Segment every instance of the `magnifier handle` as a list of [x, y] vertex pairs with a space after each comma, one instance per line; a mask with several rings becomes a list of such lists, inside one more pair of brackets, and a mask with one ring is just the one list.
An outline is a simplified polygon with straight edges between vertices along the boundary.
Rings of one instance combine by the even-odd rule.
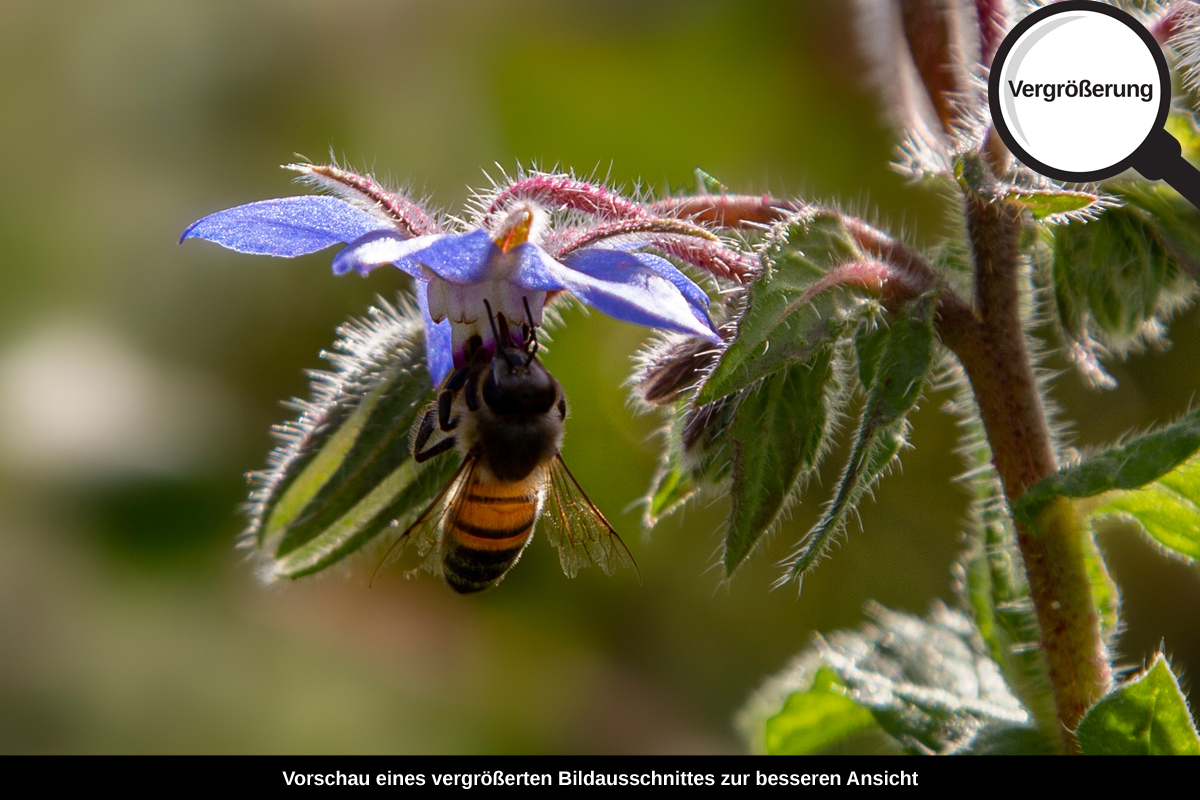
[[1181, 144], [1171, 135], [1161, 128], [1155, 130], [1139, 150], [1134, 154], [1133, 166], [1142, 176], [1150, 180], [1164, 180], [1197, 208], [1200, 208], [1200, 170], [1183, 158]]

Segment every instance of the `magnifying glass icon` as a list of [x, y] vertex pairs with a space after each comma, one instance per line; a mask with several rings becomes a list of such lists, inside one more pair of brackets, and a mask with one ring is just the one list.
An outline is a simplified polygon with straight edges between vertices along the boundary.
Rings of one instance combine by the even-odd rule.
[[1063, 182], [1082, 183], [1104, 180], [1132, 168], [1149, 180], [1164, 180], [1194, 205], [1200, 208], [1200, 172], [1182, 157], [1180, 143], [1164, 129], [1171, 102], [1170, 76], [1162, 50], [1148, 30], [1131, 15], [1115, 7], [1088, 0], [1068, 0], [1037, 9], [1021, 20], [1005, 38], [994, 57], [989, 83], [989, 100], [994, 124], [1003, 141], [1020, 161], [1035, 171]]

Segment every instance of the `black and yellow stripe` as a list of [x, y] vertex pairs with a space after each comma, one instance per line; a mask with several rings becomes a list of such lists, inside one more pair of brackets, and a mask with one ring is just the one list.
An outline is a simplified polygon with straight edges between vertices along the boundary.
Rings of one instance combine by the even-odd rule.
[[442, 542], [442, 561], [445, 578], [451, 587], [460, 593], [477, 592], [497, 584], [515, 563], [531, 537], [538, 512], [538, 501], [542, 471], [537, 469], [529, 480], [514, 482], [473, 480], [464, 490], [461, 501], [454, 506], [446, 520]]

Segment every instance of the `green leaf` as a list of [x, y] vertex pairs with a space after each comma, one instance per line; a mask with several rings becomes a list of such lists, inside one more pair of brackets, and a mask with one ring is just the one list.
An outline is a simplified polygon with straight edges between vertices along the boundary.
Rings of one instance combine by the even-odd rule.
[[1157, 654], [1149, 669], [1129, 681], [1103, 698], [1090, 709], [1079, 724], [1076, 735], [1084, 753], [1090, 755], [1200, 755], [1200, 740], [1177, 681], [1162, 654]]
[[685, 469], [675, 465], [667, 450], [652, 480], [649, 492], [644, 502], [643, 525], [649, 529], [657, 525], [659, 521], [679, 509], [696, 494], [697, 489]]
[[781, 712], [765, 721], [765, 744], [767, 753], [773, 755], [802, 755], [819, 751], [853, 734], [876, 725], [871, 711], [859, 705], [846, 695], [836, 677], [829, 669], [818, 669], [808, 690], [793, 693], [787, 699]]
[[1200, 559], [1200, 457], [1193, 457], [1179, 467], [1140, 489], [1115, 494], [1093, 511], [1093, 517], [1114, 516], [1138, 526], [1145, 536], [1158, 545], [1167, 553], [1192, 564]]
[[802, 577], [817, 563], [837, 535], [844, 529], [848, 516], [896, 458], [906, 441], [907, 415], [914, 407], [928, 378], [933, 364], [935, 342], [933, 320], [936, 298], [924, 295], [887, 316], [888, 326], [883, 334], [872, 331], [859, 332], [860, 374], [871, 381], [865, 386], [866, 398], [850, 457], [839, 481], [833, 499], [787, 563], [790, 577]]
[[[1179, 271], [1191, 276], [1193, 281], [1200, 272], [1200, 210], [1184, 199], [1170, 187], [1160, 184], [1156, 185], [1138, 181], [1114, 185], [1114, 196], [1124, 202], [1128, 208], [1136, 210], [1153, 223], [1156, 239], [1166, 252], [1168, 259], [1168, 277], [1172, 278]], [[1172, 283], [1167, 287], [1174, 291], [1181, 287]], [[1194, 132], [1190, 138], [1196, 139]]]
[[1039, 511], [1050, 501], [1059, 497], [1078, 499], [1095, 496], [1109, 491], [1138, 489], [1172, 472], [1200, 450], [1200, 408], [1169, 425], [1138, 437], [1124, 444], [1091, 456], [1079, 463], [1049, 476], [1033, 486], [1012, 504], [1014, 515], [1021, 522], [1032, 524]]
[[768, 268], [748, 289], [748, 305], [735, 337], [722, 354], [714, 370], [702, 387], [696, 401], [700, 406], [745, 389], [757, 381], [793, 363], [806, 361], [822, 344], [839, 338], [850, 322], [864, 311], [864, 289], [843, 282], [827, 286], [820, 283], [833, 268], [863, 261], [863, 255], [837, 214], [822, 212], [784, 222], [774, 228], [764, 255]]
[[874, 386], [876, 370], [890, 338], [891, 329], [873, 316], [863, 320], [854, 338], [854, 346], [858, 364], [859, 381], [864, 388]]
[[1113, 381], [1100, 370], [1091, 341], [1093, 336], [1119, 355], [1143, 338], [1155, 339], [1160, 335], [1154, 321], [1167, 317], [1185, 302], [1200, 271], [1200, 212], [1167, 189], [1136, 183], [1111, 184], [1112, 199], [1123, 207], [1106, 209], [1096, 220], [1057, 227], [1053, 231], [1052, 285], [1060, 324], [1072, 346], [1072, 357], [1083, 369], [1091, 382], [1110, 387]]
[[726, 398], [717, 402], [696, 408], [687, 400], [676, 401], [670, 408], [672, 415], [661, 435], [664, 441], [659, 463], [647, 493], [640, 502], [643, 507], [642, 523], [648, 529], [653, 528], [660, 520], [682, 508], [705, 489], [727, 485], [732, 470], [731, 457], [732, 446], [729, 434], [736, 408], [736, 398]]
[[424, 363], [423, 324], [416, 308], [403, 298], [398, 308], [384, 303], [367, 320], [342, 326], [336, 354], [330, 356], [337, 370], [333, 373], [314, 373], [314, 402], [300, 404], [302, 417], [276, 431], [285, 442], [272, 454], [272, 468], [255, 476], [257, 482], [248, 537], [252, 537], [270, 579], [293, 578], [319, 571], [355, 552], [397, 520], [413, 517], [435, 496], [454, 469], [454, 459], [436, 459], [419, 466], [412, 459], [407, 437], [417, 416], [424, 410], [432, 388]]
[[1079, 306], [1085, 308], [1104, 334], [1119, 339], [1127, 339], [1136, 335], [1144, 322], [1153, 316], [1167, 272], [1167, 254], [1156, 239], [1152, 224], [1137, 210], [1126, 207], [1108, 210], [1096, 220], [1062, 227], [1055, 234], [1055, 255], [1056, 285], [1061, 293], [1068, 293]]
[[425, 469], [409, 458], [351, 508], [302, 545], [274, 559], [271, 565], [272, 579], [301, 577], [321, 571], [361, 548], [370, 539], [391, 525], [392, 520], [405, 519], [422, 510], [452, 476], [455, 459], [445, 458]]
[[769, 376], [755, 387], [745, 390], [737, 406], [730, 433], [733, 445], [732, 508], [725, 544], [724, 563], [727, 576], [732, 573], [774, 523], [803, 477], [817, 466], [834, 421], [841, 389], [833, 343], [825, 343], [805, 362], [791, 365]]
[[1049, 735], [1033, 726], [1029, 715], [1009, 689], [968, 617], [937, 603], [925, 620], [871, 603], [866, 611], [873, 620], [854, 631], [836, 631], [795, 657], [783, 672], [766, 680], [737, 714], [737, 725], [754, 751], [800, 753], [822, 748], [865, 728], [865, 720], [840, 701], [847, 699], [870, 712], [876, 723], [910, 753], [1021, 752], [1053, 752], [1059, 740], [1056, 727]]
[[1109, 572], [1097, 545], [1094, 531], [1087, 531], [1084, 543], [1084, 554], [1085, 568], [1093, 599], [1099, 615], [1102, 635], [1111, 644], [1120, 632], [1121, 626], [1119, 613], [1121, 601], [1119, 589]]
[[1091, 457], [1036, 484], [1012, 505], [1015, 517], [1038, 531], [1047, 524], [1046, 514], [1054, 511], [1052, 503], [1059, 498], [1075, 499], [1106, 495], [1101, 503], [1088, 510], [1089, 529], [1084, 532], [1083, 553], [1091, 591], [1098, 610], [1104, 635], [1111, 640], [1119, 630], [1120, 596], [1095, 543], [1096, 521], [1106, 517], [1114, 517], [1136, 525], [1163, 553], [1193, 564], [1200, 555], [1200, 409], [1168, 426]]
[[1046, 190], [1014, 188], [1005, 195], [1004, 199], [1028, 209], [1035, 219], [1041, 220], [1051, 217], [1065, 217], [1073, 213], [1084, 212], [1102, 201], [1102, 196], [1094, 193], [1061, 189]]
[[719, 195], [730, 193], [728, 187], [700, 167], [696, 167], [693, 171], [695, 182], [696, 193]]

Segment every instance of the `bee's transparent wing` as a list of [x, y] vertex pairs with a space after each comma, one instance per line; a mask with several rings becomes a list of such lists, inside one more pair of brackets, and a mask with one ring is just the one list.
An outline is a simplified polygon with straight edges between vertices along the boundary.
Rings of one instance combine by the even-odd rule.
[[476, 480], [478, 473], [478, 460], [472, 457], [466, 457], [442, 490], [422, 513], [391, 546], [376, 569], [372, 579], [372, 583], [383, 569], [399, 560], [409, 543], [415, 542], [418, 554], [424, 559], [422, 565], [431, 572], [440, 575], [440, 564], [437, 546], [440, 540], [443, 522], [470, 492], [470, 487]]
[[628, 549], [602, 514], [588, 498], [563, 461], [559, 454], [548, 465], [547, 494], [542, 516], [543, 528], [551, 541], [559, 550], [561, 564], [566, 574], [573, 579], [581, 567], [597, 564], [610, 576], [618, 566], [628, 566], [637, 571], [637, 567]]

